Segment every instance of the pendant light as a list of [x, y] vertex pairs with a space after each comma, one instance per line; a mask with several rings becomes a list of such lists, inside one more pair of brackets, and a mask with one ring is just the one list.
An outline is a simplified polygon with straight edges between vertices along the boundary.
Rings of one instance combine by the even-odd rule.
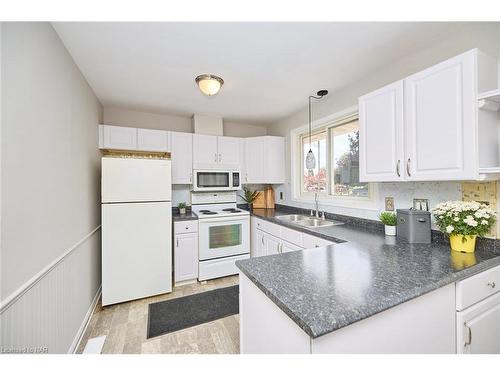
[[203, 74], [196, 77], [195, 80], [199, 88], [202, 93], [208, 96], [214, 96], [219, 92], [221, 88], [224, 83], [223, 79], [219, 77], [212, 74]]
[[313, 170], [316, 166], [316, 159], [314, 154], [312, 151], [311, 135], [312, 131], [311, 129], [312, 127], [311, 102], [311, 99], [320, 99], [324, 97], [324, 96], [328, 94], [328, 90], [321, 90], [317, 92], [317, 96], [309, 96], [308, 116], [309, 118], [309, 142], [310, 148], [307, 154], [306, 159], [306, 168], [309, 170]]

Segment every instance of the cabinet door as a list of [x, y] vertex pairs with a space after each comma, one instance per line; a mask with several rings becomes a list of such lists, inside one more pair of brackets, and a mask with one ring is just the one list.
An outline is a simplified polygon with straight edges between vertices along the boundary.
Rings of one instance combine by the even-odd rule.
[[135, 128], [104, 125], [102, 131], [103, 140], [102, 144], [102, 148], [106, 149], [127, 150], [137, 150], [137, 129]]
[[193, 134], [193, 169], [213, 169], [218, 167], [219, 163], [219, 159], [217, 143], [217, 136], [197, 134]]
[[265, 140], [264, 145], [265, 159], [264, 163], [265, 171], [265, 182], [278, 184], [285, 183], [285, 146], [283, 137], [266, 136], [264, 139]]
[[245, 175], [243, 179], [243, 183], [265, 183], [264, 168], [264, 137], [255, 137], [253, 138], [246, 138], [245, 143], [245, 155], [246, 171]]
[[265, 255], [270, 255], [277, 254], [280, 252], [281, 240], [278, 238], [274, 236], [268, 234], [264, 234], [265, 251]]
[[282, 241], [282, 248], [281, 248], [283, 253], [288, 252], [302, 250], [303, 248], [299, 246], [292, 243], [286, 241]]
[[404, 169], [408, 180], [428, 181], [435, 180], [464, 180], [477, 178], [476, 125], [476, 112], [477, 108], [475, 88], [475, 60], [474, 51], [470, 51], [413, 75], [404, 80], [405, 98], [405, 114], [406, 156], [404, 164]]
[[500, 354], [500, 292], [484, 300], [457, 314], [457, 353], [480, 354]]
[[366, 182], [379, 181], [400, 181], [404, 179], [404, 174], [403, 170], [404, 158], [403, 148], [404, 144], [403, 97], [403, 81], [399, 81], [359, 98], [359, 127], [360, 181]]
[[189, 234], [179, 234], [175, 236], [174, 251], [174, 268], [175, 282], [196, 279], [198, 276], [198, 233], [191, 233]]
[[137, 129], [137, 149], [143, 151], [159, 151], [168, 152], [168, 131], [145, 129]]
[[192, 158], [193, 152], [192, 137], [192, 133], [171, 132], [171, 150], [172, 172], [172, 184], [192, 184], [192, 175], [193, 163]]
[[235, 137], [228, 137], [218, 136], [218, 161], [221, 168], [234, 169], [240, 169], [240, 139]]

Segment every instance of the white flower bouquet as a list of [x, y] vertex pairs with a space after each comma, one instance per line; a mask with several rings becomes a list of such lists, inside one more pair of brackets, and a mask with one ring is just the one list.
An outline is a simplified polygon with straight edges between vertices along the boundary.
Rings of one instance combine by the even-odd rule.
[[[458, 238], [464, 244], [468, 239], [472, 239], [474, 246], [476, 236], [483, 236], [488, 233], [495, 222], [496, 218], [496, 213], [485, 204], [473, 201], [449, 201], [438, 204], [432, 210], [436, 223], [440, 230], [450, 236], [452, 248], [454, 248], [454, 240], [458, 242]], [[468, 252], [470, 250], [458, 250]]]

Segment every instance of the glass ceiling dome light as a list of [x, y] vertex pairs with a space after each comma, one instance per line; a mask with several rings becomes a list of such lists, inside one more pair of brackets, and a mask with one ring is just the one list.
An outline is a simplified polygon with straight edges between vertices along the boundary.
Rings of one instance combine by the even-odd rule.
[[219, 92], [221, 88], [224, 83], [223, 79], [217, 76], [210, 74], [203, 74], [196, 77], [195, 80], [201, 92], [205, 95], [210, 96], [214, 96]]
[[311, 129], [312, 125], [311, 103], [311, 99], [320, 99], [324, 97], [324, 96], [328, 94], [328, 90], [321, 90], [317, 92], [317, 96], [309, 96], [309, 104], [308, 108], [309, 122], [309, 144], [310, 148], [307, 154], [306, 159], [306, 168], [309, 170], [313, 170], [316, 166], [316, 159], [314, 154], [312, 150], [311, 133], [312, 133]]

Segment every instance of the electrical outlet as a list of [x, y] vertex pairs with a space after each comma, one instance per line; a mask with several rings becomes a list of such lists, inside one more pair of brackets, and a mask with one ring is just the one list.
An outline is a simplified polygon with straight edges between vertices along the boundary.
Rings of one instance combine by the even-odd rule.
[[385, 197], [385, 210], [388, 211], [394, 211], [394, 198], [392, 197]]

